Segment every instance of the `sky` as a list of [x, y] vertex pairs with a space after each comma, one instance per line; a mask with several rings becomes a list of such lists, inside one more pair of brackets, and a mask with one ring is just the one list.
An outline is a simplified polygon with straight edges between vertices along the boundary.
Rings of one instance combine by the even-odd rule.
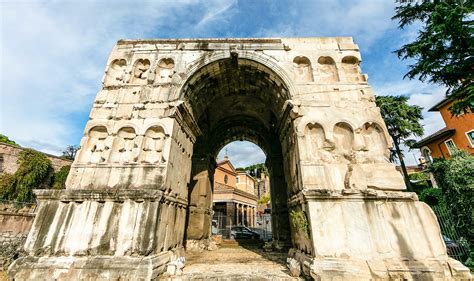
[[[410, 103], [424, 107], [425, 136], [445, 126], [439, 114], [425, 112], [428, 108], [444, 97], [445, 89], [436, 85], [426, 84], [416, 80], [404, 80], [403, 76], [407, 71], [409, 62], [399, 60], [392, 51], [417, 37], [417, 26], [402, 30], [397, 29], [397, 22], [392, 20], [395, 4], [395, 0], [318, 0], [298, 1], [253, 0], [243, 1], [232, 0], [114, 1], [48, 1], [0, 0], [0, 133], [6, 135], [24, 147], [31, 147], [44, 152], [60, 155], [68, 144], [79, 144], [95, 96], [100, 88], [107, 58], [118, 39], [171, 38], [246, 37], [287, 37], [352, 36], [360, 48], [362, 59], [362, 72], [369, 75], [369, 83], [378, 95], [409, 95]], [[247, 142], [236, 142], [227, 146], [228, 154], [236, 167], [245, 166], [264, 161], [265, 156], [257, 146]], [[414, 164], [419, 152], [411, 151], [406, 153], [407, 164]], [[224, 149], [219, 155], [223, 157]]]

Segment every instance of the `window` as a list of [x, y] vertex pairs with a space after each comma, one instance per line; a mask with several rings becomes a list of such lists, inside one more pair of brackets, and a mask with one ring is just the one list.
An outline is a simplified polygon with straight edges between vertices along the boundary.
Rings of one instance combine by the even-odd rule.
[[0, 173], [3, 173], [4, 169], [3, 165], [4, 163], [4, 159], [3, 154], [0, 154]]
[[450, 155], [451, 154], [456, 150], [456, 147], [452, 139], [448, 139], [450, 140], [445, 141], [445, 144], [448, 149]]
[[425, 146], [421, 149], [422, 155], [424, 159], [425, 163], [429, 164], [433, 163], [431, 162], [433, 161], [431, 152], [429, 148]]
[[236, 183], [239, 183], [240, 181], [240, 179], [238, 175], [236, 178]]
[[228, 177], [226, 174], [224, 177], [224, 183], [227, 184], [228, 184]]
[[474, 130], [472, 130], [466, 133], [467, 137], [470, 142], [471, 146], [474, 147]]

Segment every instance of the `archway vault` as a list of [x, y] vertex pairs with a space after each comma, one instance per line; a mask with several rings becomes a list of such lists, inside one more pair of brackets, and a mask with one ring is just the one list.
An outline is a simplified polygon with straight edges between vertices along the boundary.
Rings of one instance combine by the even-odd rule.
[[358, 47], [350, 37], [324, 38], [272, 38], [120, 40], [109, 57], [100, 89], [93, 104], [79, 149], [66, 182], [66, 190], [36, 190], [39, 205], [36, 217], [24, 247], [27, 256], [18, 259], [9, 268], [10, 276], [16, 280], [57, 279], [63, 280], [100, 279], [156, 279], [183, 254], [185, 240], [207, 240], [209, 236], [212, 173], [218, 149], [230, 141], [241, 138], [253, 141], [266, 152], [271, 176], [274, 246], [292, 246], [288, 253], [291, 265], [317, 280], [389, 280], [393, 279], [468, 280], [472, 277], [468, 269], [458, 262], [448, 257], [434, 213], [412, 193], [404, 192], [403, 178], [387, 159], [391, 141], [365, 74], [361, 73]]
[[212, 208], [213, 176], [216, 156], [220, 148], [234, 140], [249, 140], [260, 146], [266, 152], [270, 174], [271, 192], [274, 214], [272, 220], [274, 240], [285, 245], [291, 245], [288, 211], [286, 203], [290, 192], [285, 178], [283, 165], [284, 161], [279, 129], [284, 117], [284, 104], [290, 97], [288, 88], [279, 76], [265, 65], [252, 60], [238, 58], [238, 54], [234, 53], [230, 58], [218, 60], [208, 64], [197, 70], [190, 78], [182, 89], [184, 99], [201, 133], [196, 139], [193, 152], [191, 182], [189, 189], [189, 202], [186, 237], [189, 245], [194, 245], [195, 241], [209, 239]]

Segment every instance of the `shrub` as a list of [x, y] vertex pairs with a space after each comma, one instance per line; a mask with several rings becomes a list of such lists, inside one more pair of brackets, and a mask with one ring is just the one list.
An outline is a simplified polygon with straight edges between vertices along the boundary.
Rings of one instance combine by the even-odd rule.
[[427, 188], [423, 190], [422, 190], [419, 196], [419, 199], [427, 204], [432, 207], [439, 206], [444, 206], [445, 202], [443, 192], [440, 188]]
[[71, 167], [72, 166], [68, 165], [60, 168], [60, 170], [55, 173], [53, 177], [53, 181], [52, 186], [53, 189], [64, 189], [65, 187], [65, 183]]
[[1, 190], [1, 199], [22, 202], [31, 202], [34, 198], [33, 189], [38, 188], [44, 188], [48, 186], [52, 173], [52, 168], [50, 160], [43, 154], [37, 151], [30, 149], [26, 149], [21, 152], [18, 160], [19, 168], [13, 175], [5, 176], [6, 180], [2, 179]]
[[466, 238], [472, 244], [474, 240], [474, 157], [463, 151], [456, 151], [449, 160], [441, 159], [435, 159], [430, 168], [443, 192], [446, 206], [452, 214], [455, 225], [460, 235]]

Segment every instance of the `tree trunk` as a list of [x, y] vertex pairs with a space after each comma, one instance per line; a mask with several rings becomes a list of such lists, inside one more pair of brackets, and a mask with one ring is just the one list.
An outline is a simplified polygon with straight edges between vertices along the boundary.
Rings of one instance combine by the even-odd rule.
[[403, 155], [400, 150], [399, 145], [396, 139], [392, 137], [394, 145], [395, 145], [396, 152], [398, 156], [403, 174], [406, 186], [408, 191], [413, 191], [412, 188], [408, 175], [408, 173], [404, 162]]

